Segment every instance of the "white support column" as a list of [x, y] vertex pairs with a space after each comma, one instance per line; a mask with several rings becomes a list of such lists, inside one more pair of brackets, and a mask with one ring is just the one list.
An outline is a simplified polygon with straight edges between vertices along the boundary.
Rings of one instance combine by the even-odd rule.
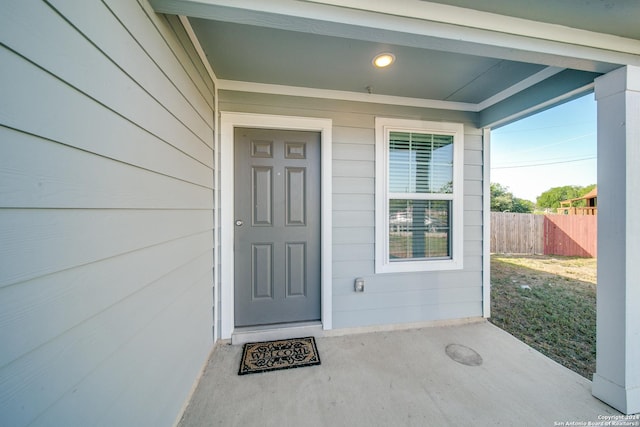
[[483, 289], [482, 293], [483, 297], [483, 318], [491, 318], [491, 312], [490, 308], [491, 296], [490, 266], [491, 262], [490, 253], [491, 255], [491, 208], [490, 197], [491, 193], [490, 188], [490, 147], [491, 131], [489, 128], [483, 129], [483, 252]]
[[640, 186], [640, 67], [628, 66], [616, 70], [596, 79], [596, 87], [598, 138], [598, 276], [597, 299], [597, 353], [596, 372], [593, 378], [592, 394], [625, 414], [640, 413]]

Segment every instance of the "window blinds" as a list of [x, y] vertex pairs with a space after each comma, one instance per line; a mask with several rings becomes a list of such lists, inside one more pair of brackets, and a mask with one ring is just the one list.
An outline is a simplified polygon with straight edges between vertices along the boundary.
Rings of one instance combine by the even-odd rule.
[[453, 193], [453, 136], [421, 133], [403, 132], [390, 132], [389, 143], [389, 193], [430, 193], [434, 194]]

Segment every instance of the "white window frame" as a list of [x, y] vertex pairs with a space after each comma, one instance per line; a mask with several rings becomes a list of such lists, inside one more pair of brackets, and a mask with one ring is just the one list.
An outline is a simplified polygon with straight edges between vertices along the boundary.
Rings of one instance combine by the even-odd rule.
[[[454, 270], [463, 269], [464, 193], [464, 126], [460, 123], [438, 122], [415, 120], [376, 117], [375, 124], [376, 169], [375, 256], [375, 273], [391, 273], [429, 271]], [[388, 182], [389, 164], [389, 151], [388, 146], [389, 136], [391, 131], [425, 133], [430, 133], [453, 136], [453, 192], [452, 205], [450, 213], [451, 217], [451, 259], [390, 261], [389, 254], [389, 222], [388, 218], [389, 202]], [[432, 200], [443, 199], [436, 196]]]

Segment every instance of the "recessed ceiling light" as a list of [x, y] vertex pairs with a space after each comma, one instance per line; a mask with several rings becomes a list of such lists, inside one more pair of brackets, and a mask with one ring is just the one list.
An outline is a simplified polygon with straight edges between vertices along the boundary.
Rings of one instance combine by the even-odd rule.
[[393, 54], [389, 53], [383, 53], [376, 55], [372, 61], [375, 66], [379, 68], [383, 68], [388, 66], [392, 64], [395, 60], [395, 56]]

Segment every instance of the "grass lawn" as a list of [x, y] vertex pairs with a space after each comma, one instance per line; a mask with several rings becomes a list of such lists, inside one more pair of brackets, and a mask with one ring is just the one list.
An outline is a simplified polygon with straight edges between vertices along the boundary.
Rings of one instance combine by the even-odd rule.
[[517, 256], [491, 255], [491, 322], [566, 367], [591, 380], [595, 369], [596, 333], [596, 259], [550, 256]]

